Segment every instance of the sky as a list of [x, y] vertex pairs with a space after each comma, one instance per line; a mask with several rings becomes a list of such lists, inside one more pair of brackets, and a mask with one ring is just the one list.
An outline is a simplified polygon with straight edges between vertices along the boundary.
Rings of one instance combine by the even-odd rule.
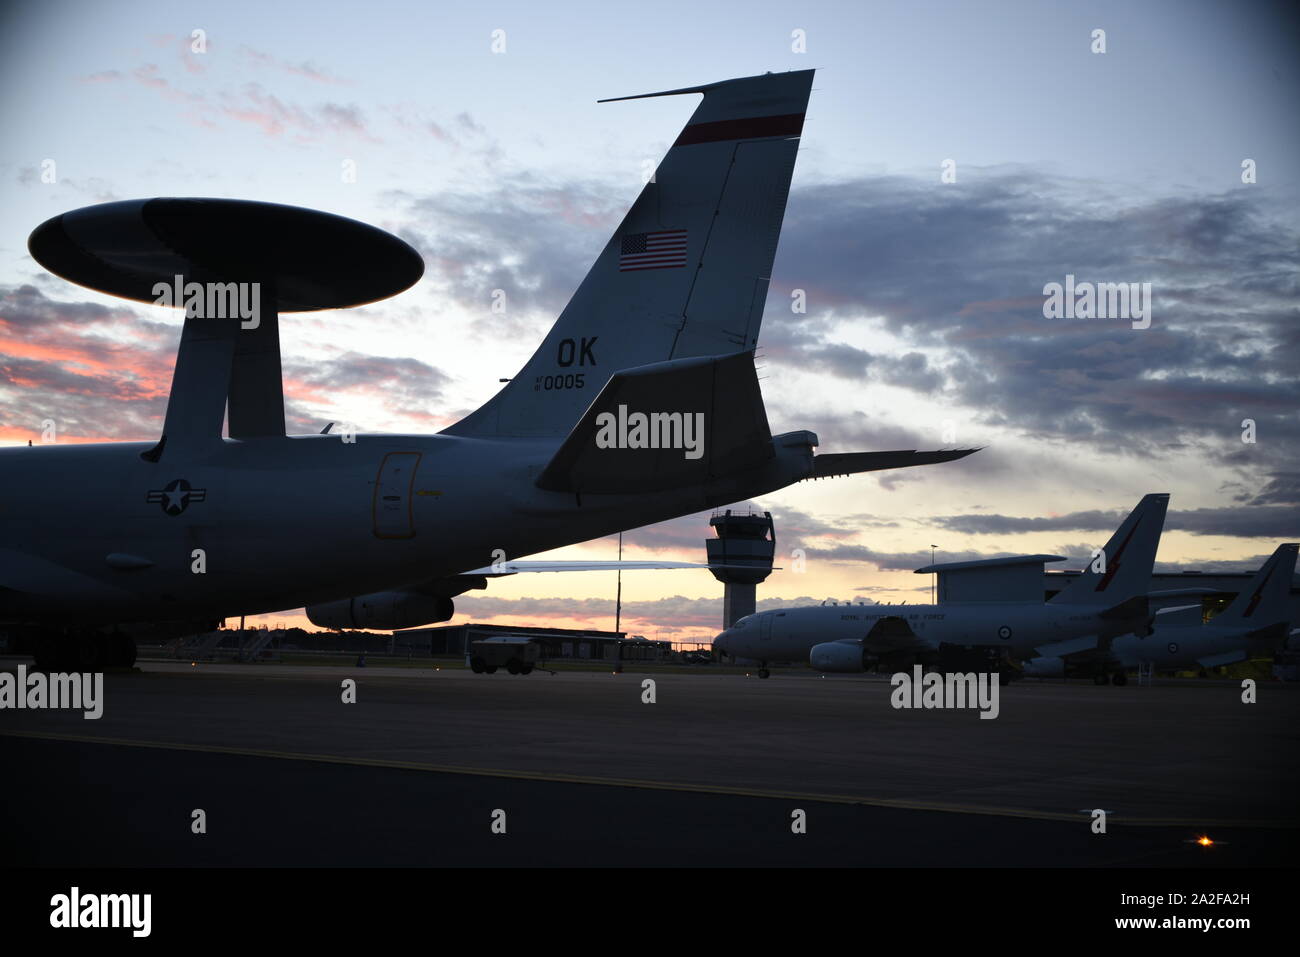
[[[1158, 569], [1254, 570], [1278, 543], [1300, 539], [1300, 130], [1297, 20], [1287, 4], [985, 2], [556, 4], [52, 2], [6, 5], [0, 32], [0, 443], [25, 444], [52, 417], [62, 442], [154, 440], [160, 432], [180, 328], [177, 312], [103, 296], [48, 274], [26, 253], [27, 235], [46, 218], [87, 204], [151, 196], [211, 196], [273, 201], [326, 210], [392, 230], [422, 253], [427, 272], [407, 293], [360, 309], [288, 316], [281, 323], [288, 420], [297, 433], [342, 420], [372, 431], [435, 433], [477, 407], [524, 364], [581, 279], [694, 107], [693, 95], [597, 105], [596, 100], [773, 71], [817, 68], [760, 339], [760, 376], [773, 432], [811, 428], [828, 451], [982, 446], [960, 463], [799, 484], [749, 504], [775, 517], [780, 569], [760, 589], [760, 608], [819, 600], [924, 601], [932, 544], [941, 562], [1028, 552], [1064, 555], [1077, 568], [1146, 492], [1173, 493]], [[613, 574], [508, 577], [458, 600], [456, 621], [613, 627]], [[624, 628], [651, 638], [708, 640], [721, 626], [721, 587], [705, 571], [624, 574]], [[1082, 281], [1152, 283], [1152, 323], [1045, 318], [1043, 287], [1070, 274]], [[703, 561], [708, 513], [628, 532], [625, 557]], [[608, 538], [542, 557], [613, 558], [618, 544]], [[299, 609], [258, 621], [303, 625]], [[506, 313], [491, 312], [493, 289], [506, 291]], [[792, 291], [804, 290], [807, 312], [792, 311]]]

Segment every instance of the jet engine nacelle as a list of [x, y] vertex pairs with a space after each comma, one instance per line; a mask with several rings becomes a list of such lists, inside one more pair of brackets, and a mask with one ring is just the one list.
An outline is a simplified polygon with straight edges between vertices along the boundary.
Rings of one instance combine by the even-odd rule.
[[389, 591], [358, 596], [353, 598], [307, 606], [306, 611], [308, 619], [317, 626], [338, 630], [358, 628], [363, 629], [396, 630], [450, 620], [454, 614], [454, 603], [450, 598], [429, 596], [407, 591]]
[[828, 642], [813, 646], [809, 655], [809, 663], [812, 668], [823, 672], [844, 673], [857, 673], [867, 670], [869, 659], [861, 644], [845, 642]]

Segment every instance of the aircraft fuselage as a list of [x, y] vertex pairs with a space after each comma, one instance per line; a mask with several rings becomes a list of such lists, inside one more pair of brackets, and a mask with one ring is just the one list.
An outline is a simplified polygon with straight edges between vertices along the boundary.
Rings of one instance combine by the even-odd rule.
[[[784, 660], [807, 661], [812, 648], [821, 643], [848, 640], [863, 641], [868, 654], [937, 651], [941, 645], [995, 648], [1014, 658], [1033, 653], [1035, 646], [1089, 635], [1110, 636], [1129, 632], [1134, 622], [1100, 619], [1101, 607], [1042, 603], [947, 603], [938, 605], [828, 605], [765, 611], [742, 620], [715, 640], [714, 647], [736, 657], [763, 661]], [[883, 619], [899, 619], [915, 637], [890, 636], [881, 624]]]
[[762, 467], [703, 485], [637, 495], [580, 495], [540, 490], [533, 483], [559, 444], [554, 440], [357, 434], [351, 442], [336, 434], [222, 441], [190, 454], [163, 452], [158, 463], [141, 458], [152, 443], [54, 445], [0, 449], [0, 469], [11, 495], [0, 518], [0, 542], [9, 590], [0, 595], [0, 620], [11, 622], [81, 622], [87, 624], [264, 613], [429, 581], [493, 563], [497, 549], [514, 558], [653, 523], [784, 487], [811, 472], [811, 449], [782, 448]]

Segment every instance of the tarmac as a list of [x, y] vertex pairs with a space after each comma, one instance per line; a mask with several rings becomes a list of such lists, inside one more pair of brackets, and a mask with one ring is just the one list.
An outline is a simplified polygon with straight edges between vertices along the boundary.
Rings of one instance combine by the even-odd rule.
[[[1023, 681], [1001, 689], [998, 718], [980, 720], [978, 711], [893, 709], [888, 681], [875, 677], [778, 674], [767, 680], [694, 668], [675, 673], [583, 672], [477, 675], [463, 670], [143, 662], [135, 672], [105, 675], [104, 716], [87, 721], [79, 711], [0, 710], [0, 759], [13, 773], [5, 793], [4, 857], [16, 865], [87, 867], [251, 865], [511, 865], [1177, 866], [1290, 866], [1300, 845], [1300, 688], [1263, 682], [1255, 704], [1243, 703], [1239, 682], [1110, 686]], [[192, 833], [193, 810], [205, 811], [207, 834]], [[1094, 809], [1106, 810], [1106, 833], [1095, 833]], [[344, 680], [355, 680], [355, 703], [344, 703]]]

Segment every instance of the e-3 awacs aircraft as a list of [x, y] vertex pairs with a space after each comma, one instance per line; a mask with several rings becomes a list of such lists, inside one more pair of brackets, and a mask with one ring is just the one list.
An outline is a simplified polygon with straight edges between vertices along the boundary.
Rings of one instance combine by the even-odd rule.
[[768, 662], [803, 660], [819, 671], [847, 673], [874, 670], [896, 671], [919, 663], [945, 670], [996, 669], [1004, 685], [1020, 675], [1014, 663], [1026, 654], [1057, 655], [1107, 647], [1113, 638], [1132, 632], [1149, 634], [1154, 615], [1148, 601], [1154, 597], [1180, 597], [1201, 589], [1149, 592], [1150, 580], [1169, 501], [1167, 492], [1145, 495], [1103, 547], [1092, 565], [1049, 600], [1043, 601], [1043, 563], [1063, 558], [1049, 555], [1013, 556], [928, 566], [916, 572], [939, 574], [939, 603], [916, 605], [827, 605], [768, 610], [744, 617], [714, 639], [714, 652], [759, 662], [759, 677], [769, 677]]
[[[306, 606], [313, 620], [335, 626], [397, 628], [450, 619], [454, 598], [517, 558], [774, 491], [802, 480], [950, 461], [974, 450], [886, 451], [814, 455], [819, 438], [808, 430], [771, 435], [752, 360], [813, 75], [803, 71], [741, 78], [666, 93], [703, 94], [696, 110], [532, 358], [489, 402], [437, 435], [333, 434], [286, 435], [278, 326], [280, 314], [360, 305], [406, 290], [424, 273], [420, 255], [395, 236], [350, 220], [297, 207], [219, 199], [153, 199], [110, 203], [67, 212], [37, 227], [28, 243], [35, 260], [65, 279], [129, 299], [185, 305], [186, 312], [162, 434], [156, 442], [17, 447], [0, 451], [5, 503], [0, 522], [0, 622], [30, 641], [40, 666], [66, 671], [134, 661], [136, 632], [186, 634], [219, 618]], [[684, 450], [678, 432], [703, 414], [703, 440]], [[628, 433], [608, 442], [614, 420]]]

